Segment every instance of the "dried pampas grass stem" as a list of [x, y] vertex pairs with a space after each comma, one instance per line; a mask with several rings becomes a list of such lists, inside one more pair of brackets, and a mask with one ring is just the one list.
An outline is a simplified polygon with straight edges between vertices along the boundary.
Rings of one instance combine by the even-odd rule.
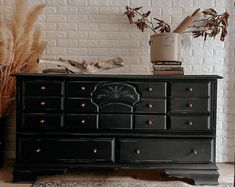
[[11, 75], [12, 73], [21, 72], [30, 72], [34, 71], [36, 66], [37, 60], [40, 57], [47, 46], [47, 42], [41, 42], [41, 31], [39, 27], [35, 27], [34, 24], [37, 19], [39, 15], [45, 7], [44, 3], [34, 6], [30, 11], [27, 11], [27, 0], [16, 0], [14, 13], [10, 22], [5, 21], [2, 16], [0, 19], [0, 118], [7, 116], [10, 110], [12, 102], [14, 101], [15, 91], [15, 79]]

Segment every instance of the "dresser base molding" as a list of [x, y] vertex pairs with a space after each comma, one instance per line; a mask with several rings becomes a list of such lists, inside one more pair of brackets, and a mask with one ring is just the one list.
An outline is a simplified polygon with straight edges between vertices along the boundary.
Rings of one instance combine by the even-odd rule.
[[194, 180], [194, 184], [197, 185], [218, 185], [219, 172], [216, 170], [192, 170], [188, 169], [190, 170], [165, 170], [166, 174], [171, 177], [184, 177], [189, 178]]
[[133, 164], [131, 167], [130, 164], [118, 164], [120, 165], [113, 164], [97, 165], [81, 164], [77, 165], [75, 164], [71, 165], [67, 164], [58, 164], [54, 165], [46, 164], [48, 165], [43, 164], [39, 164], [31, 165], [27, 167], [27, 165], [23, 165], [15, 165], [13, 173], [13, 182], [34, 182], [37, 178], [41, 176], [60, 175], [64, 174], [70, 170], [76, 169], [85, 170], [90, 169], [109, 170], [113, 170], [126, 169], [130, 170], [135, 169], [143, 169], [160, 170], [164, 171], [170, 177], [189, 178], [193, 180], [195, 185], [218, 185], [218, 180], [219, 174], [217, 166], [214, 164], [145, 164], [147, 165], [139, 164]]

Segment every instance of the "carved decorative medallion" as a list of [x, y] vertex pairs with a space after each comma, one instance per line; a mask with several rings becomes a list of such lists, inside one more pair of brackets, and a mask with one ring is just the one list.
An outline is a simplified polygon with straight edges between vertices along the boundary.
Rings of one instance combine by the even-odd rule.
[[92, 95], [93, 95], [93, 101], [99, 105], [104, 105], [110, 103], [121, 103], [133, 106], [135, 103], [139, 101], [139, 94], [134, 86], [126, 83], [123, 83], [119, 82], [115, 83], [111, 82], [113, 83], [106, 83], [99, 85]]

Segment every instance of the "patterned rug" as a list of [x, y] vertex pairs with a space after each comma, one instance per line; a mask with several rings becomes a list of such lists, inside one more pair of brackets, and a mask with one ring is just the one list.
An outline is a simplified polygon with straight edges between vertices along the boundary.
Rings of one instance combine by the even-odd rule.
[[[137, 171], [133, 173], [125, 172], [117, 172], [107, 171], [102, 173], [98, 172], [91, 172], [83, 173], [85, 172], [76, 173], [72, 173], [63, 175], [51, 176], [39, 178], [33, 186], [34, 187], [200, 187], [192, 185], [192, 180], [184, 178], [168, 178], [165, 174], [153, 172], [147, 173], [144, 171], [141, 172]], [[222, 183], [217, 186], [212, 186], [206, 185], [201, 187], [234, 187], [232, 183]]]

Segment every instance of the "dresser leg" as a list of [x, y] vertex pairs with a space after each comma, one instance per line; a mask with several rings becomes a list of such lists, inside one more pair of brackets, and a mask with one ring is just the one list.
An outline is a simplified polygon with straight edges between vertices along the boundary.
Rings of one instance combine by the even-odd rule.
[[11, 182], [19, 183], [24, 182], [28, 183], [32, 183], [36, 181], [37, 177], [43, 176], [64, 174], [66, 171], [66, 169], [52, 169], [44, 168], [34, 169], [36, 168], [30, 169], [18, 169], [14, 168], [13, 175], [13, 181]]
[[184, 177], [189, 178], [194, 180], [194, 184], [197, 185], [216, 185], [220, 184], [218, 182], [219, 172], [216, 170], [180, 170], [168, 169], [170, 170], [165, 170], [165, 173], [171, 177]]

